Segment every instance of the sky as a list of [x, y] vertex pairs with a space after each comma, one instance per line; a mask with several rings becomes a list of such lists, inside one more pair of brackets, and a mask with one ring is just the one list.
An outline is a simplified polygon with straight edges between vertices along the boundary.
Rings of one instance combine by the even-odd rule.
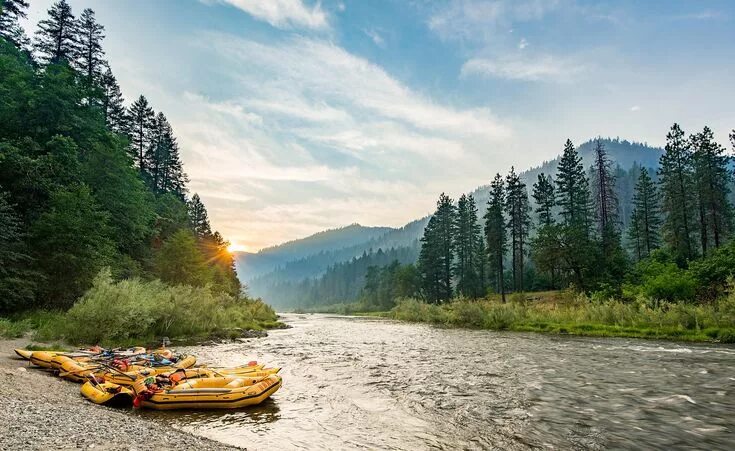
[[[90, 6], [106, 29], [105, 51], [128, 103], [141, 94], [168, 117], [179, 140], [192, 194], [198, 192], [207, 206], [212, 227], [248, 252], [351, 223], [399, 227], [431, 212], [441, 191], [456, 197], [490, 181], [495, 173], [535, 166], [558, 155], [568, 137], [578, 144], [596, 136], [617, 137], [662, 146], [671, 123], [679, 122], [688, 133], [709, 125], [723, 146], [735, 124], [735, 4], [729, 0], [585, 1], [581, 0], [155, 0], [69, 0], [75, 14]], [[51, 0], [31, 0], [27, 29], [45, 16]]]

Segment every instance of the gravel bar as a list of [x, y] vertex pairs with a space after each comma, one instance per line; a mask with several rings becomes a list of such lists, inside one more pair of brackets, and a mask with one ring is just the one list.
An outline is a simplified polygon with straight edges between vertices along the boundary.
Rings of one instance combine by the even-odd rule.
[[50, 372], [36, 368], [16, 356], [13, 349], [24, 348], [29, 342], [25, 340], [0, 340], [0, 407], [2, 411], [0, 423], [0, 450], [49, 450], [82, 449], [105, 450], [178, 450], [186, 449], [205, 450], [221, 450], [242, 449], [229, 446], [170, 427], [165, 422], [137, 417], [133, 412], [96, 405], [84, 399], [79, 393], [80, 385], [54, 377]]

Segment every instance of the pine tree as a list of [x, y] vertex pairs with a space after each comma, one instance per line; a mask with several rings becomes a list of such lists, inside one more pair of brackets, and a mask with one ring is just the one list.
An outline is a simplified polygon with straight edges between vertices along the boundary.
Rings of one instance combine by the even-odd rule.
[[60, 0], [52, 5], [48, 12], [49, 17], [39, 22], [34, 46], [42, 61], [47, 64], [59, 63], [63, 61], [69, 62], [74, 60], [77, 53], [78, 45], [78, 26], [77, 21], [73, 14], [70, 6], [66, 0]]
[[118, 84], [110, 68], [108, 66], [100, 79], [100, 86], [102, 97], [101, 102], [101, 106], [105, 123], [108, 129], [117, 133], [124, 133], [127, 121], [123, 98]]
[[6, 39], [17, 47], [22, 48], [27, 46], [29, 41], [22, 27], [18, 20], [27, 16], [26, 10], [29, 5], [28, 0], [0, 0], [0, 36]]
[[693, 155], [694, 177], [697, 194], [696, 198], [699, 215], [701, 248], [703, 255], [707, 253], [710, 247], [718, 248], [726, 240], [730, 233], [732, 221], [732, 207], [727, 198], [730, 190], [729, 185], [731, 178], [728, 168], [729, 157], [724, 154], [725, 149], [714, 141], [714, 136], [711, 129], [705, 126], [703, 132], [690, 136], [690, 142], [693, 148]]
[[151, 132], [151, 142], [145, 158], [148, 167], [149, 183], [154, 192], [161, 193], [171, 193], [180, 198], [184, 198], [186, 193], [186, 185], [188, 178], [183, 169], [179, 155], [179, 147], [171, 126], [163, 112], [156, 116]]
[[612, 165], [601, 139], [597, 139], [595, 143], [593, 170], [594, 204], [598, 230], [601, 237], [605, 238], [606, 234], [617, 234], [618, 230], [619, 204], [615, 188], [615, 175], [612, 169]]
[[458, 293], [471, 298], [476, 298], [481, 295], [481, 275], [478, 271], [478, 264], [484, 257], [477, 255], [478, 250], [478, 241], [481, 242], [481, 232], [477, 216], [477, 210], [473, 196], [463, 195], [458, 199], [454, 236], [455, 241], [456, 257], [454, 271], [457, 281], [457, 289]]
[[616, 192], [616, 178], [612, 168], [612, 164], [601, 140], [597, 138], [594, 151], [594, 163], [592, 169], [595, 215], [600, 243], [599, 263], [596, 272], [604, 278], [606, 283], [611, 283], [615, 286], [619, 286], [624, 275], [625, 265], [625, 255], [622, 249], [620, 235], [619, 204]]
[[505, 302], [504, 269], [504, 261], [507, 248], [507, 235], [505, 225], [504, 213], [505, 209], [505, 188], [503, 179], [500, 174], [497, 174], [491, 184], [490, 196], [485, 217], [485, 237], [489, 271], [489, 276], [493, 279], [496, 292], [501, 294], [502, 301]]
[[419, 267], [422, 278], [422, 286], [426, 299], [432, 303], [438, 303], [452, 299], [452, 266], [454, 258], [454, 241], [452, 237], [455, 220], [455, 208], [450, 198], [442, 193], [437, 204], [437, 210], [429, 221], [421, 240], [422, 244], [419, 260]]
[[145, 157], [147, 163], [149, 168], [150, 180], [150, 185], [153, 191], [159, 193], [163, 192], [162, 186], [170, 149], [173, 144], [171, 127], [163, 113], [159, 112], [155, 118], [151, 130], [151, 141]]
[[163, 174], [161, 182], [161, 189], [163, 192], [170, 193], [182, 200], [186, 198], [187, 190], [186, 185], [189, 180], [187, 175], [183, 169], [183, 165], [180, 158], [178, 144], [172, 134], [165, 137], [169, 141], [168, 152], [168, 156], [163, 169]]
[[555, 258], [547, 258], [553, 251], [553, 249], [546, 249], [545, 246], [553, 242], [542, 239], [549, 235], [556, 222], [554, 217], [553, 210], [556, 204], [556, 198], [553, 177], [540, 173], [533, 187], [533, 197], [537, 206], [535, 211], [538, 218], [538, 233], [536, 238], [532, 243], [531, 247], [535, 262], [539, 268], [545, 269], [549, 272], [551, 289], [555, 288], [555, 278], [558, 265]]
[[591, 269], [594, 250], [590, 236], [591, 223], [589, 183], [582, 164], [582, 160], [571, 141], [567, 140], [558, 168], [557, 177], [555, 181], [558, 203], [561, 209], [562, 223], [556, 234], [545, 237], [549, 246], [554, 246], [551, 255], [556, 255], [558, 259], [571, 274], [574, 281], [581, 290], [587, 288], [588, 282], [588, 275]]
[[153, 109], [149, 105], [147, 100], [142, 94], [130, 107], [127, 116], [128, 120], [127, 131], [130, 137], [130, 152], [135, 165], [138, 169], [142, 177], [147, 178], [148, 174], [148, 170], [146, 158], [148, 150], [151, 144], [151, 135], [155, 117]]
[[696, 233], [694, 229], [695, 221], [693, 217], [696, 205], [694, 194], [692, 155], [689, 144], [685, 137], [685, 132], [675, 123], [667, 134], [667, 141], [664, 154], [660, 157], [659, 178], [660, 189], [662, 200], [662, 210], [665, 216], [665, 221], [663, 227], [664, 239], [672, 250], [681, 265], [696, 256], [695, 245]]
[[510, 234], [512, 261], [512, 270], [514, 286], [515, 291], [524, 291], [524, 259], [530, 226], [529, 206], [526, 186], [515, 172], [512, 166], [511, 170], [506, 179], [506, 191], [505, 206], [508, 218], [507, 226]]
[[650, 256], [651, 252], [660, 246], [660, 228], [661, 224], [660, 213], [659, 200], [656, 186], [652, 180], [646, 168], [642, 168], [637, 182], [635, 186], [635, 191], [633, 199], [633, 210], [628, 235], [631, 246], [637, 261]]
[[575, 227], [589, 233], [590, 221], [590, 202], [589, 183], [582, 164], [582, 160], [570, 139], [567, 140], [558, 166], [556, 182], [558, 204], [561, 209], [561, 214], [564, 225]]
[[195, 193], [192, 197], [188, 204], [188, 209], [191, 228], [197, 238], [204, 238], [212, 235], [212, 233], [206, 209], [198, 194]]
[[78, 36], [77, 40], [78, 44], [75, 57], [75, 67], [84, 75], [87, 86], [90, 87], [95, 86], [101, 79], [105, 65], [104, 56], [104, 52], [102, 48], [102, 41], [105, 37], [104, 32], [104, 27], [96, 21], [94, 11], [89, 8], [84, 10], [79, 19], [78, 26]]

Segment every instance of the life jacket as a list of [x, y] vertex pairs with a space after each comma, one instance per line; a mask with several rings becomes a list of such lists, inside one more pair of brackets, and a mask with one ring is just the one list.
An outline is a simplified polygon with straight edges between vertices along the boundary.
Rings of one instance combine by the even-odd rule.
[[162, 390], [157, 384], [154, 383], [146, 385], [146, 389], [137, 394], [133, 401], [133, 408], [140, 408], [143, 402], [149, 399], [154, 395]]

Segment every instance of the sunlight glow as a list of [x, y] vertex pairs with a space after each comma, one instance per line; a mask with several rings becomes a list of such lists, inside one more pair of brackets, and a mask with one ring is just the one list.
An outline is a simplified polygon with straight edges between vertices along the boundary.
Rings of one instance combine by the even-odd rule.
[[227, 248], [228, 252], [232, 253], [239, 252], [243, 252], [247, 251], [247, 247], [245, 245], [237, 243], [231, 243]]

